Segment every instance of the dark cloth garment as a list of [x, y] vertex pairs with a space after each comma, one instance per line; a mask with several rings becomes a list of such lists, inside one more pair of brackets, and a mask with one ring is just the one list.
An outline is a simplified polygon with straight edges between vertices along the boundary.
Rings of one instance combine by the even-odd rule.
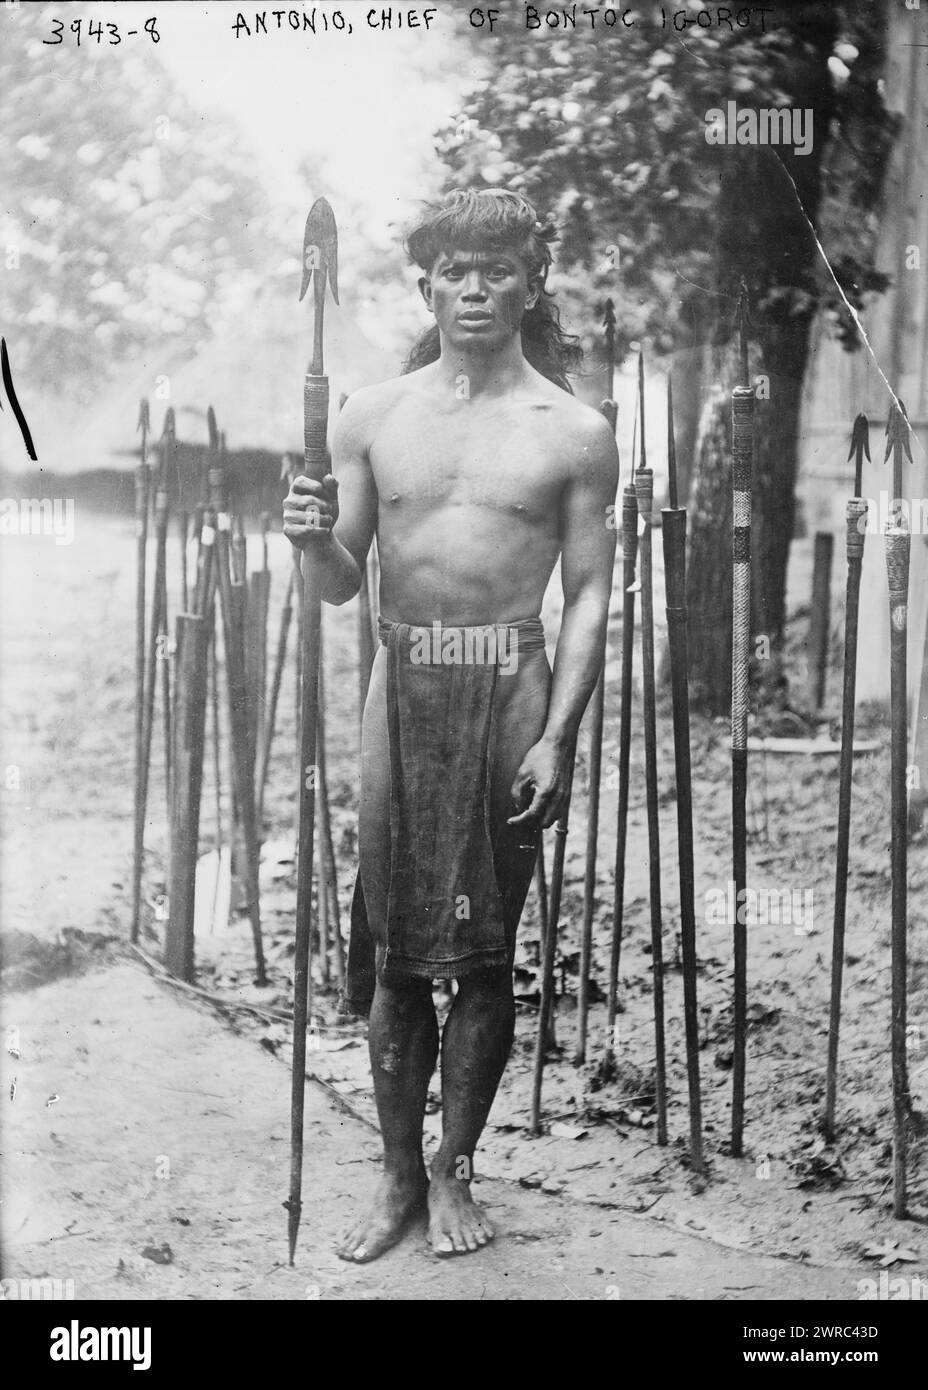
[[507, 964], [513, 945], [496, 876], [491, 801], [495, 746], [495, 710], [499, 680], [516, 679], [518, 657], [544, 648], [544, 630], [539, 618], [483, 627], [423, 627], [379, 621], [380, 639], [387, 649], [387, 709], [391, 779], [390, 830], [390, 877], [385, 941], [374, 941], [368, 921], [360, 873], [355, 884], [343, 1012], [368, 1013], [377, 977], [456, 978], [476, 969]]

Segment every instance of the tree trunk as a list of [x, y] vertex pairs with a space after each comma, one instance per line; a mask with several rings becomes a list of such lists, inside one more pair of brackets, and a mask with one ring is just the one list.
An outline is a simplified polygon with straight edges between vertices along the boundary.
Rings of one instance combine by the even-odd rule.
[[731, 525], [732, 512], [730, 403], [728, 394], [717, 383], [710, 388], [699, 423], [690, 493], [690, 533], [686, 588], [690, 639], [690, 684], [692, 706], [714, 716], [729, 713], [731, 693], [732, 592]]

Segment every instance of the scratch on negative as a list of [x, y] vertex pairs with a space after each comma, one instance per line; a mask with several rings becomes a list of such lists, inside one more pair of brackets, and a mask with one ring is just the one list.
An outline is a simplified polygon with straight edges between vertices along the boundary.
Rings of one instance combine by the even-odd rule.
[[[894, 403], [901, 413], [905, 415], [903, 408], [879, 362], [870, 342], [858, 313], [847, 297], [832, 267], [812, 221], [805, 209], [794, 180], [777, 152], [771, 149], [791, 186], [799, 209], [809, 228], [820, 255], [869, 353], [872, 360]], [[925, 453], [914, 429], [910, 428], [910, 436], [919, 450]]]

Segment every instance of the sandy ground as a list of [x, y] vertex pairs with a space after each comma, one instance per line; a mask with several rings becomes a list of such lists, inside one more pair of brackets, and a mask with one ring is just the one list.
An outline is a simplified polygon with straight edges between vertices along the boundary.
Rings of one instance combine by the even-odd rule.
[[[875, 1275], [880, 1259], [866, 1252], [898, 1242], [890, 1270], [928, 1276], [924, 1138], [914, 1135], [910, 1155], [910, 1221], [894, 1223], [890, 1210], [888, 741], [884, 723], [870, 724], [880, 750], [857, 763], [838, 1142], [827, 1148], [818, 1133], [825, 1054], [837, 772], [834, 760], [752, 758], [749, 881], [778, 890], [812, 892], [815, 906], [799, 932], [793, 923], [757, 924], [749, 936], [750, 1021], [745, 1159], [730, 1157], [730, 927], [710, 920], [705, 905], [728, 881], [728, 755], [725, 723], [694, 722], [702, 1075], [709, 1186], [694, 1193], [688, 1164], [670, 725], [666, 708], [659, 713], [670, 1144], [654, 1143], [653, 1036], [642, 749], [634, 748], [617, 1075], [604, 1075], [605, 1011], [595, 990], [586, 1063], [575, 1062], [575, 1004], [585, 832], [587, 745], [582, 736], [568, 854], [558, 976], [558, 1051], [546, 1067], [543, 1136], [526, 1135], [537, 991], [537, 910], [529, 898], [516, 977], [520, 1003], [517, 1041], [477, 1164], [511, 1236], [481, 1262], [503, 1261], [485, 1293], [460, 1261], [450, 1270], [425, 1255], [420, 1236], [389, 1258], [397, 1280], [352, 1271], [319, 1252], [319, 1296], [417, 1296], [415, 1279], [462, 1281], [452, 1297], [538, 1297], [538, 1267], [517, 1261], [519, 1242], [551, 1241], [572, 1272], [543, 1297], [608, 1297], [608, 1282], [633, 1287], [648, 1259], [681, 1260], [695, 1241], [699, 1278], [652, 1274], [655, 1297], [853, 1297], [856, 1278]], [[288, 1026], [293, 918], [293, 674], [287, 672], [267, 806], [261, 898], [271, 985], [256, 990], [246, 923], [197, 942], [198, 983], [229, 1004], [250, 1003], [259, 1013], [232, 1011], [238, 1030], [114, 960], [112, 942], [126, 938], [131, 835], [134, 544], [131, 524], [80, 516], [72, 548], [41, 538], [6, 538], [1, 552], [3, 929], [7, 1021], [20, 1028], [16, 1102], [4, 1104], [6, 1164], [14, 1196], [1, 1221], [8, 1262], [19, 1272], [55, 1272], [60, 1235], [79, 1276], [103, 1296], [176, 1296], [182, 1261], [158, 1267], [138, 1252], [148, 1243], [181, 1251], [197, 1232], [232, 1231], [228, 1245], [192, 1250], [183, 1296], [275, 1297], [306, 1296], [279, 1267], [286, 1184]], [[321, 1228], [303, 1247], [323, 1252], [353, 1191], [338, 1175], [377, 1154], [363, 1027], [336, 1022], [334, 993], [316, 971], [309, 1069], [329, 1090], [309, 1089]], [[342, 918], [346, 922], [356, 856], [357, 730], [354, 604], [326, 615], [329, 760]], [[611, 624], [593, 968], [595, 982], [605, 985], [612, 900], [619, 625]], [[910, 1070], [915, 1108], [926, 1110], [928, 1019], [925, 1002], [928, 859], [923, 835], [910, 848]], [[146, 849], [146, 949], [158, 953], [165, 850], [161, 746], [156, 732]], [[286, 545], [272, 537], [272, 646], [288, 562]], [[155, 1180], [152, 1155], [197, 1149], [198, 1163], [171, 1165], [171, 1181]], [[791, 574], [794, 610], [808, 589], [807, 555], [800, 542]], [[203, 800], [202, 848], [215, 843], [210, 777]], [[92, 1224], [84, 1221], [90, 1173], [98, 1203]], [[763, 1277], [731, 1275], [747, 1259], [761, 1262]], [[615, 1227], [614, 1256], [590, 1253]], [[831, 672], [828, 713], [836, 708], [841, 679]], [[428, 1120], [430, 1145], [440, 1122], [436, 1093]], [[171, 1141], [154, 1146], [147, 1115]], [[352, 1107], [354, 1120], [332, 1108], [333, 1094]], [[68, 1104], [72, 1072], [88, 1078]], [[218, 1215], [212, 1184], [222, 1191], [227, 1216]], [[803, 622], [797, 616], [794, 646], [799, 659]], [[185, 1207], [173, 1207], [183, 1177]]]
[[788, 1288], [781, 1260], [720, 1250], [651, 1218], [606, 1211], [495, 1179], [479, 1181], [476, 1191], [499, 1229], [494, 1245], [477, 1255], [445, 1261], [429, 1253], [421, 1227], [373, 1266], [355, 1267], [338, 1260], [331, 1245], [375, 1179], [378, 1148], [374, 1132], [309, 1083], [306, 1092], [305, 1207], [295, 1267], [286, 1265], [286, 1215], [280, 1207], [288, 1185], [289, 1075], [279, 1061], [221, 1025], [210, 1007], [192, 1005], [150, 977], [143, 966], [122, 964], [7, 999], [6, 1023], [22, 1018], [20, 1058], [5, 1057], [2, 1085], [7, 1096], [15, 1074], [15, 1099], [4, 1107], [5, 1276], [71, 1280], [76, 1299], [717, 1299], [802, 1297], [816, 1300], [854, 1297], [857, 1269], [789, 1269]]

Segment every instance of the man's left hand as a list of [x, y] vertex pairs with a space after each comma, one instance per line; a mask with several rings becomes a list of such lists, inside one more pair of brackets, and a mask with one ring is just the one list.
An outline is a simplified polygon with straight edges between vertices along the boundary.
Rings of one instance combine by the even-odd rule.
[[555, 823], [567, 802], [570, 753], [543, 739], [530, 749], [523, 760], [512, 786], [512, 795], [516, 805], [525, 808], [507, 820], [509, 825], [518, 825], [533, 822], [546, 829]]

